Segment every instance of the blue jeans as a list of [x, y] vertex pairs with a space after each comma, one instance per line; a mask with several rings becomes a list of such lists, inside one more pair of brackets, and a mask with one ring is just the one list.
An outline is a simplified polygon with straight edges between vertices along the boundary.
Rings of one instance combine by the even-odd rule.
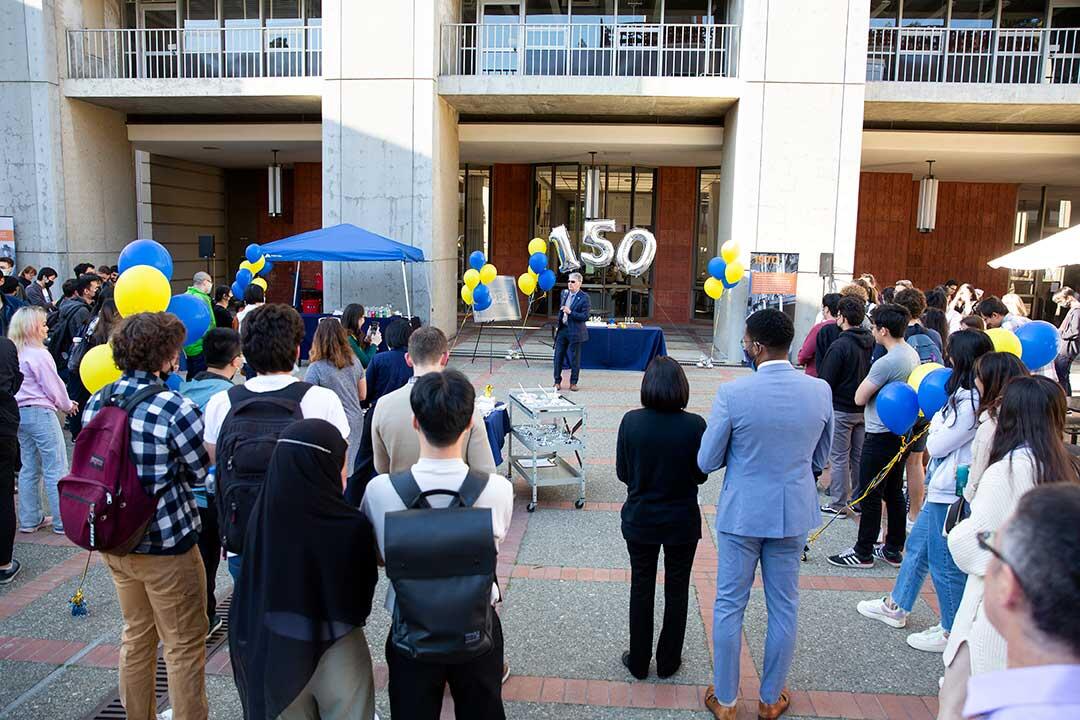
[[18, 477], [19, 489], [19, 525], [23, 528], [36, 528], [45, 514], [41, 508], [40, 495], [42, 480], [44, 485], [54, 530], [62, 531], [63, 525], [60, 515], [57, 482], [67, 471], [67, 455], [62, 429], [55, 410], [41, 407], [22, 407], [20, 411], [20, 421], [18, 436], [21, 449], [22, 467]]
[[794, 656], [799, 596], [798, 581], [802, 551], [805, 543], [806, 535], [782, 538], [757, 538], [717, 532], [718, 569], [717, 594], [714, 610], [714, 687], [717, 698], [724, 704], [737, 700], [743, 629], [743, 618], [758, 561], [761, 565], [767, 613], [767, 626], [764, 657], [764, 671], [761, 678], [760, 699], [768, 704], [776, 702], [783, 687]]
[[241, 568], [242, 557], [239, 555], [229, 555], [227, 558], [227, 565], [228, 571], [234, 582], [234, 588], [238, 584]]
[[967, 577], [956, 565], [952, 558], [942, 529], [949, 505], [944, 503], [926, 502], [908, 538], [900, 571], [891, 594], [892, 599], [899, 607], [908, 612], [912, 610], [929, 571], [940, 606], [942, 627], [950, 632], [963, 595]]

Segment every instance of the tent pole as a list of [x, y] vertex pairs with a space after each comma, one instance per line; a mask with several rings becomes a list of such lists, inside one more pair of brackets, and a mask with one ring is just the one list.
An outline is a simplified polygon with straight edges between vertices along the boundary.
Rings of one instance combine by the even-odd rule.
[[412, 316], [411, 307], [411, 302], [406, 267], [406, 263], [402, 260], [401, 265], [403, 281], [404, 285], [407, 314], [408, 319], [411, 321]]
[[299, 260], [296, 264], [296, 269], [294, 285], [293, 305], [295, 309], [299, 304], [299, 289], [301, 265]]

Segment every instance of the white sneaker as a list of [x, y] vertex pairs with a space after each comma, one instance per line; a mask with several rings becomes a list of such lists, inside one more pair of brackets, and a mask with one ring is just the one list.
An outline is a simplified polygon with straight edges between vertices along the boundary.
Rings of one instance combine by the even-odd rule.
[[172, 720], [173, 716], [173, 708], [169, 708], [160, 713], [157, 714], [157, 720]]
[[886, 598], [882, 597], [874, 600], [862, 601], [857, 604], [857, 611], [865, 617], [878, 620], [894, 628], [902, 628], [906, 626], [907, 613], [898, 607], [896, 610], [890, 609], [886, 601]]
[[926, 652], [937, 653], [943, 653], [948, 642], [948, 635], [940, 624], [937, 624], [924, 631], [912, 634], [907, 637], [907, 641], [908, 645], [915, 649]]

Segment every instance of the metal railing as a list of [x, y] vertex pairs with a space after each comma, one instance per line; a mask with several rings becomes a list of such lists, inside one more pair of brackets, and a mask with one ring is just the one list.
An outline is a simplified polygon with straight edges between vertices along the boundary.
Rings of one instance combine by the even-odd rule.
[[1080, 84], [1080, 29], [1014, 29], [912, 28], [871, 28], [869, 32], [867, 67], [867, 81], [1027, 84]]
[[738, 25], [648, 24], [520, 24], [447, 24], [442, 27], [440, 74], [454, 76], [503, 75], [560, 76], [695, 77], [735, 77], [736, 71]]
[[317, 26], [302, 27], [270, 27], [187, 29], [100, 29], [68, 30], [67, 35], [67, 55], [68, 77], [74, 79], [127, 79], [317, 77], [322, 75], [322, 28]]

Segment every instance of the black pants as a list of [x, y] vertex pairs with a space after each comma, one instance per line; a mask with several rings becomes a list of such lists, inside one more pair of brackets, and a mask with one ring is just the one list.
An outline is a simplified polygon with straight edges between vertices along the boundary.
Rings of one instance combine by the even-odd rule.
[[205, 569], [207, 594], [207, 617], [212, 622], [216, 612], [216, 574], [221, 558], [221, 546], [217, 512], [212, 496], [208, 502], [208, 508], [198, 508], [202, 527], [198, 542], [199, 549]]
[[[665, 577], [664, 586], [664, 611], [663, 624], [656, 648], [657, 672], [662, 675], [672, 674], [680, 664], [685, 635], [691, 569], [697, 546], [697, 541], [689, 544], [663, 545]], [[654, 601], [658, 560], [661, 545], [639, 543], [626, 540], [631, 564], [631, 579], [629, 621], [630, 629], [630, 669], [637, 675], [647, 675], [651, 657], [654, 625]]]
[[[861, 558], [872, 557], [873, 547], [881, 527], [881, 501], [885, 501], [887, 513], [887, 529], [885, 549], [893, 554], [903, 551], [906, 537], [906, 503], [903, 491], [903, 477], [904, 463], [902, 457], [884, 479], [860, 504], [861, 514], [855, 551]], [[859, 496], [865, 491], [868, 485], [901, 448], [901, 437], [891, 433], [866, 433], [860, 465], [859, 482]]]
[[186, 378], [189, 382], [193, 380], [197, 374], [206, 370], [207, 366], [205, 355], [204, 353], [186, 357]]
[[448, 683], [454, 703], [455, 717], [459, 720], [505, 720], [501, 694], [504, 651], [501, 624], [497, 615], [493, 619], [493, 647], [491, 651], [469, 662], [460, 664], [439, 664], [419, 662], [406, 657], [393, 649], [388, 635], [386, 646], [389, 681], [388, 689], [392, 717], [413, 720], [438, 720], [441, 712], [444, 688]]
[[21, 467], [19, 445], [17, 436], [0, 436], [0, 566], [11, 563], [16, 529], [16, 517], [14, 500], [16, 476]]
[[569, 331], [564, 328], [559, 330], [555, 338], [554, 359], [554, 377], [556, 385], [561, 382], [563, 366], [567, 363], [567, 356], [569, 356], [569, 365], [571, 370], [570, 383], [576, 385], [578, 381], [580, 372], [581, 342], [571, 342], [569, 338]]
[[1067, 398], [1071, 397], [1072, 393], [1070, 373], [1072, 364], [1076, 356], [1058, 355], [1054, 362], [1055, 369], [1059, 382], [1063, 389]]

